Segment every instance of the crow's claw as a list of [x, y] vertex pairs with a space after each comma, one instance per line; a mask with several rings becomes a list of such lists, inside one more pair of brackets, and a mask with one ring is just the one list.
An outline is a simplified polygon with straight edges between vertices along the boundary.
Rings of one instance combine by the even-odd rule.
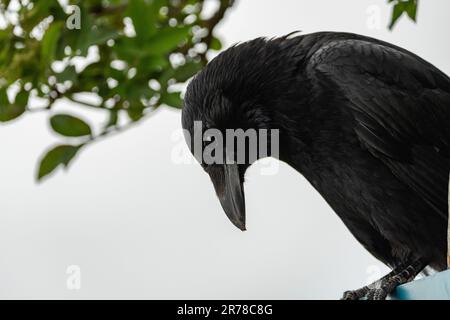
[[370, 289], [366, 286], [356, 290], [352, 290], [346, 291], [344, 292], [342, 297], [341, 300], [358, 300], [366, 296]]
[[385, 300], [389, 294], [393, 293], [397, 286], [413, 280], [416, 276], [425, 266], [427, 265], [419, 260], [405, 266], [400, 266], [384, 277], [373, 283], [357, 290], [344, 292], [342, 300], [358, 300], [362, 299], [373, 300]]

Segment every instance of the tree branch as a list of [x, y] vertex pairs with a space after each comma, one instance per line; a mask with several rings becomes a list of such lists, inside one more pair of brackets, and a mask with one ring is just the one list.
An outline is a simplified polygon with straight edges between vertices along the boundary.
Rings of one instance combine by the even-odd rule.
[[[227, 10], [233, 6], [235, 2], [235, 0], [220, 0], [220, 6], [219, 8], [211, 18], [203, 22], [202, 26], [208, 29], [208, 34], [203, 40], [203, 41], [207, 46], [209, 48], [214, 36], [212, 32], [217, 25], [223, 18]], [[206, 52], [200, 55], [202, 60], [205, 64], [207, 63], [206, 54]]]
[[106, 109], [102, 104], [98, 105], [96, 105], [86, 102], [84, 102], [74, 98], [73, 96], [65, 96], [67, 99], [74, 103], [82, 105], [90, 108], [101, 109]]
[[91, 13], [97, 16], [101, 16], [115, 14], [122, 11], [126, 9], [128, 5], [128, 1], [125, 1], [125, 2], [119, 5], [114, 6], [104, 7], [101, 5], [97, 5], [92, 7], [90, 11], [90, 13]]

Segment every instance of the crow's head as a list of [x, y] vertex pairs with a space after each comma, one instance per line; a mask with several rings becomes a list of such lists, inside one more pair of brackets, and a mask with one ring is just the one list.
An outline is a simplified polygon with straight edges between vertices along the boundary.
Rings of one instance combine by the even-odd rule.
[[288, 96], [292, 73], [292, 67], [289, 63], [290, 51], [286, 42], [293, 39], [281, 38], [269, 41], [260, 38], [230, 48], [211, 61], [190, 83], [186, 91], [182, 120], [183, 128], [187, 134], [186, 139], [191, 151], [211, 178], [217, 195], [225, 212], [232, 223], [240, 229], [245, 231], [245, 202], [243, 186], [245, 170], [256, 160], [265, 156], [278, 156], [271, 153], [274, 149], [270, 146], [272, 130], [278, 128], [278, 117], [274, 112], [277, 104], [283, 103], [283, 98]]

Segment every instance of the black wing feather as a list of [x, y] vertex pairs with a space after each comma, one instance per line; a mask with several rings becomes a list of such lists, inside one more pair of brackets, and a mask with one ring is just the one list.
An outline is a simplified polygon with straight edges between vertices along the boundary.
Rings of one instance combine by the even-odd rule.
[[356, 124], [354, 129], [363, 146], [386, 164], [400, 181], [406, 184], [419, 196], [425, 200], [433, 211], [447, 219], [447, 190], [450, 162], [450, 79], [435, 67], [412, 53], [392, 45], [368, 38], [331, 40], [311, 55], [307, 69], [308, 75], [313, 79], [325, 77], [336, 85], [349, 102]]

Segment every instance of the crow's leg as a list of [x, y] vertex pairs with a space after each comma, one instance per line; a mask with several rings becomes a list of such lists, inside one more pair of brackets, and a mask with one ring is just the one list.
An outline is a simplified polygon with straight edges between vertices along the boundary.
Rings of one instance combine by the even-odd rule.
[[362, 298], [366, 297], [370, 290], [372, 290], [376, 288], [380, 288], [384, 282], [388, 280], [388, 279], [396, 274], [396, 269], [395, 269], [375, 282], [374, 282], [361, 288], [354, 290], [345, 291], [342, 296], [341, 300], [358, 300]]
[[362, 298], [366, 298], [369, 300], [384, 300], [388, 294], [392, 293], [398, 285], [411, 281], [426, 267], [426, 264], [419, 260], [415, 261], [416, 262], [400, 265], [388, 274], [380, 279], [369, 285], [353, 291], [345, 291], [342, 298], [344, 300], [357, 300]]
[[397, 272], [396, 274], [390, 277], [382, 283], [379, 287], [372, 289], [368, 292], [366, 296], [368, 300], [384, 300], [391, 293], [395, 290], [397, 286], [411, 281], [428, 265], [420, 260], [416, 260]]

